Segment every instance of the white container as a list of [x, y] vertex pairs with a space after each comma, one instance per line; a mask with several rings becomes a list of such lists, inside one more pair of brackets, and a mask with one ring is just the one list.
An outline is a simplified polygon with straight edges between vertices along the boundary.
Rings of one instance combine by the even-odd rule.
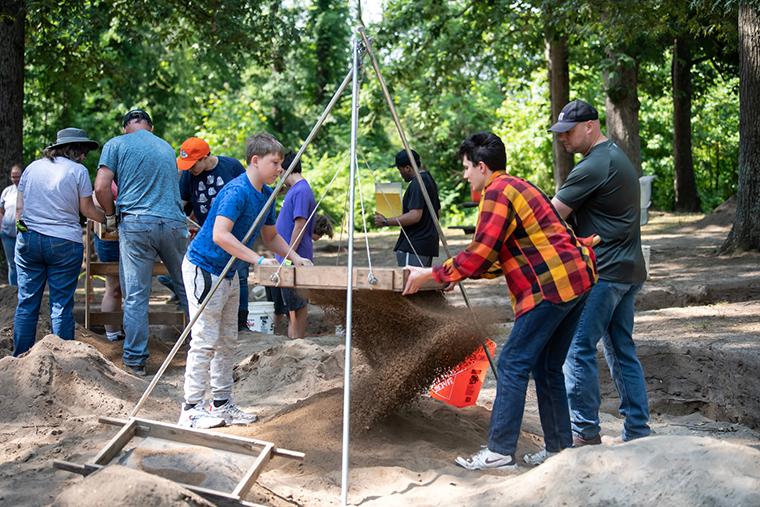
[[652, 180], [656, 178], [656, 176], [644, 176], [639, 178], [640, 188], [640, 209], [641, 207], [640, 222], [641, 227], [648, 222], [648, 209], [651, 204], [651, 192]]
[[248, 309], [249, 311], [247, 323], [248, 328], [252, 331], [268, 334], [274, 334], [274, 303], [265, 301], [266, 302], [249, 302]]
[[651, 276], [649, 275], [650, 265], [650, 259], [651, 247], [648, 245], [642, 245], [641, 247], [645, 262], [647, 276], [647, 280], [651, 279]]

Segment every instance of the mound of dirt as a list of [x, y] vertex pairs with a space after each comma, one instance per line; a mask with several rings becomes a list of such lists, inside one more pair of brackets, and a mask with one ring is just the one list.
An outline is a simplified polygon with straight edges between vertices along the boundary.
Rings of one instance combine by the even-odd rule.
[[[350, 439], [351, 467], [398, 466], [400, 454], [407, 461], [404, 466], [416, 470], [414, 460], [418, 458], [420, 470], [428, 469], [431, 459], [440, 460], [439, 467], [452, 463], [452, 454], [469, 452], [480, 447], [486, 440], [491, 412], [477, 406], [458, 409], [424, 396], [416, 402], [378, 421], [367, 431], [351, 431]], [[257, 425], [221, 428], [221, 432], [273, 442], [279, 447], [306, 453], [306, 461], [302, 463], [291, 460], [278, 460], [277, 467], [281, 470], [299, 474], [323, 474], [340, 469], [342, 447], [343, 389], [337, 388], [314, 395], [289, 406], [269, 420]], [[525, 452], [529, 443], [524, 435], [520, 440], [520, 450]], [[425, 449], [415, 458], [417, 448]], [[357, 403], [356, 398], [352, 394], [351, 403]]]
[[[487, 337], [488, 326], [498, 321], [498, 313], [491, 309], [479, 309], [475, 316], [467, 308], [451, 306], [440, 291], [423, 291], [411, 296], [403, 296], [399, 293], [383, 291], [355, 291], [353, 299], [352, 330], [353, 341], [371, 368], [357, 380], [352, 391], [352, 425], [361, 430], [369, 429], [374, 422], [393, 413], [429, 388], [434, 381], [450, 373], [458, 365], [479, 348]], [[322, 307], [327, 318], [338, 324], [345, 322], [346, 306], [346, 291], [311, 291], [309, 297], [312, 303]]]
[[709, 227], [724, 227], [731, 226], [733, 223], [736, 210], [737, 196], [734, 195], [712, 211], [703, 218], [702, 219], [684, 226], [696, 230], [705, 229]]
[[[464, 498], [458, 498], [462, 505], [496, 505], [508, 497], [510, 505], [526, 507], [531, 506], [541, 507], [549, 505], [578, 506], [654, 506], [689, 507], [697, 505], [723, 506], [760, 505], [760, 452], [747, 446], [741, 446], [702, 437], [650, 437], [619, 446], [592, 446], [566, 450], [529, 473], [505, 482], [503, 486], [473, 492]], [[420, 498], [421, 502], [414, 502], [416, 506], [438, 505]], [[380, 501], [377, 505], [392, 505]]]
[[[7, 423], [21, 420], [52, 423], [70, 416], [89, 416], [95, 414], [103, 416], [123, 417], [138, 399], [147, 385], [145, 380], [138, 379], [118, 369], [92, 346], [76, 341], [64, 341], [54, 335], [48, 335], [20, 358], [7, 357], [0, 359], [0, 405], [3, 410], [3, 421]], [[147, 405], [155, 410], [159, 408], [159, 404], [149, 400]]]
[[[119, 367], [123, 366], [123, 341], [110, 341], [102, 335], [92, 332], [81, 326], [77, 325], [75, 331], [75, 340], [93, 346], [110, 361]], [[148, 342], [148, 348], [150, 355], [146, 364], [147, 370], [151, 373], [157, 371], [168, 355], [172, 347], [168, 344], [161, 341], [155, 338], [151, 337]], [[184, 369], [187, 355], [186, 352], [189, 341], [188, 338], [185, 343], [172, 360], [169, 367], [171, 369]]]
[[306, 398], [315, 393], [329, 389], [342, 384], [344, 365], [344, 347], [337, 347], [330, 352], [310, 341], [300, 339], [286, 342], [282, 344], [254, 354], [234, 366], [233, 376], [237, 386], [235, 399], [237, 404], [262, 406], [269, 404], [268, 399], [273, 396], [272, 404], [293, 403]]
[[171, 481], [140, 471], [117, 465], [112, 465], [87, 477], [82, 481], [58, 495], [51, 507], [100, 507], [106, 505], [113, 507], [131, 507], [137, 505], [141, 507], [216, 507], [212, 503]]

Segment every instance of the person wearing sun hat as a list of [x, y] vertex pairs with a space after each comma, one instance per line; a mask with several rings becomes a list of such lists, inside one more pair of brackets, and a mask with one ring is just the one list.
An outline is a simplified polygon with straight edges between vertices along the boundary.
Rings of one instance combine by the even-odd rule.
[[19, 182], [16, 211], [17, 229], [15, 260], [17, 269], [18, 303], [14, 319], [14, 358], [27, 351], [35, 344], [40, 306], [46, 282], [49, 290], [52, 333], [65, 340], [73, 340], [75, 324], [73, 312], [75, 290], [82, 265], [84, 248], [79, 217], [80, 212], [86, 217], [105, 224], [105, 214], [95, 207], [92, 198], [93, 192], [88, 170], [82, 164], [88, 152], [99, 148], [99, 143], [88, 139], [85, 129], [67, 128], [58, 132], [56, 141], [44, 149], [42, 158], [31, 163], [23, 173]]
[[[164, 140], [154, 134], [151, 116], [143, 110], [135, 109], [125, 114], [122, 124], [123, 135], [111, 139], [103, 145], [95, 187], [96, 197], [108, 216], [107, 228], [118, 227], [119, 233], [121, 287], [124, 297], [123, 331], [125, 335], [123, 360], [126, 372], [139, 376], [147, 375], [145, 366], [149, 353], [147, 345], [149, 336], [148, 309], [155, 260], [159, 255], [175, 283], [175, 289], [180, 303], [187, 313], [188, 309], [182, 277], [181, 264], [189, 243], [189, 233], [179, 193], [177, 165], [174, 149]], [[115, 203], [111, 187], [115, 179], [118, 185], [118, 194]]]
[[[180, 194], [183, 206], [190, 202], [193, 208], [193, 213], [198, 224], [202, 226], [206, 219], [211, 206], [222, 187], [230, 181], [245, 172], [245, 168], [240, 161], [232, 157], [211, 155], [210, 147], [206, 141], [197, 137], [191, 137], [184, 141], [180, 148], [180, 155], [177, 159], [177, 167], [183, 171], [180, 180]], [[245, 262], [238, 272], [238, 276], [240, 287], [240, 295], [238, 313], [238, 331], [247, 331], [248, 303], [248, 286], [249, 264]]]

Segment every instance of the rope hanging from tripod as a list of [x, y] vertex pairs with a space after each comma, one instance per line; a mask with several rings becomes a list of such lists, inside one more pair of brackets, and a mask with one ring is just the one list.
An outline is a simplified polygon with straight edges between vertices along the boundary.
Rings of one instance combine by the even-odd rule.
[[369, 242], [366, 223], [366, 213], [364, 205], [363, 194], [361, 182], [360, 171], [356, 171], [356, 176], [359, 189], [360, 199], [361, 211], [367, 255], [369, 271], [368, 282], [370, 286], [376, 284], [377, 280], [373, 275]]
[[[332, 186], [339, 174], [345, 166], [345, 164], [348, 159], [349, 155], [347, 154], [343, 161], [333, 176], [330, 182], [322, 194], [314, 209], [311, 213], [306, 222], [307, 223], [312, 219], [325, 196]], [[279, 274], [288, 256], [293, 251], [293, 247], [291, 244], [283, 259], [280, 263], [276, 272], [270, 276], [270, 280], [276, 283], [276, 286], [279, 286], [281, 280], [280, 279]], [[299, 233], [296, 240], [300, 240], [306, 229], [305, 226]], [[294, 244], [300, 241], [294, 241]]]

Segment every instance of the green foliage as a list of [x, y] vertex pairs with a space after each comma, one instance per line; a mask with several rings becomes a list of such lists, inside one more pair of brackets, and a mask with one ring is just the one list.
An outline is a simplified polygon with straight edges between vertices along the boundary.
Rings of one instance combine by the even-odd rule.
[[[497, 0], [387, 0], [384, 21], [367, 29], [376, 39], [374, 50], [409, 143], [438, 182], [444, 225], [472, 224], [476, 210], [460, 206], [470, 200], [469, 185], [463, 180], [458, 151], [461, 141], [476, 131], [494, 131], [507, 145], [509, 173], [535, 183], [549, 195], [554, 193], [551, 138], [548, 132], [550, 112], [543, 37], [562, 33], [569, 34], [571, 96], [592, 102], [604, 116], [605, 89], [601, 74], [619, 62], [638, 63], [643, 168], [646, 174], [655, 174], [653, 201], [662, 210], [673, 207], [671, 48], [676, 33], [690, 35], [696, 64], [693, 70], [693, 151], [698, 192], [707, 212], [735, 192], [738, 157], [738, 98], [736, 72], [736, 1], [652, 2]], [[194, 134], [208, 140], [214, 154], [244, 158], [246, 137], [263, 130], [275, 134], [289, 150], [300, 148], [350, 68], [353, 19], [349, 0], [244, 1], [90, 0], [79, 2], [28, 1], [24, 119], [25, 161], [36, 159], [61, 127], [78, 126], [101, 143], [121, 133], [121, 118], [128, 109], [142, 107], [152, 114], [157, 133], [176, 147]], [[379, 84], [366, 58], [362, 82], [358, 147], [378, 181], [401, 181], [397, 171], [388, 167], [402, 144]], [[303, 157], [303, 171], [319, 198], [350, 149], [351, 96], [348, 87]], [[323, 200], [322, 207], [337, 220], [342, 218], [348, 184], [347, 165]], [[359, 173], [366, 211], [374, 210], [374, 181], [360, 156]], [[92, 153], [85, 162], [94, 175], [98, 153]], [[357, 206], [357, 228], [362, 228]]]

